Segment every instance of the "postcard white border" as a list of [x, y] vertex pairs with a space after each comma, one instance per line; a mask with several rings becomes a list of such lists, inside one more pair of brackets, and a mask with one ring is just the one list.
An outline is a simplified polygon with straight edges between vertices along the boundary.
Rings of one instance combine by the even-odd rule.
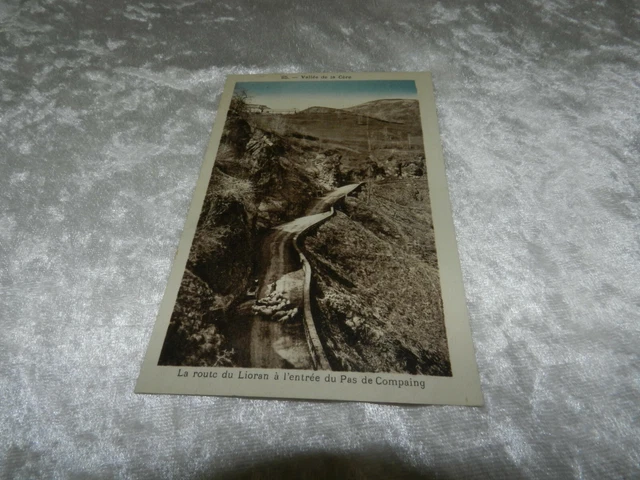
[[[484, 403], [476, 364], [463, 286], [439, 133], [431, 74], [424, 72], [412, 73], [330, 73], [247, 75], [229, 75], [227, 79], [184, 229], [135, 390], [136, 393], [209, 395], [356, 401], [416, 404], [445, 404], [479, 406]], [[446, 331], [453, 377], [418, 375], [325, 371], [159, 366], [158, 361], [173, 310], [206, 193], [231, 99], [236, 82], [287, 81], [337, 81], [366, 80], [415, 80], [419, 100], [431, 204], [444, 310]], [[389, 381], [424, 381], [424, 389], [418, 386], [381, 385]], [[268, 374], [269, 380], [240, 378], [243, 374]], [[300, 381], [283, 380], [284, 373], [293, 375], [312, 376]], [[336, 376], [336, 382], [325, 381], [328, 374]]]

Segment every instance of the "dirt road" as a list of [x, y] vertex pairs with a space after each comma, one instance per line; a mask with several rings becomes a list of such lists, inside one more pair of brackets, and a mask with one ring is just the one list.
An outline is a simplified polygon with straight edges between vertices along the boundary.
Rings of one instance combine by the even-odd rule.
[[332, 215], [329, 208], [341, 198], [347, 195], [361, 184], [351, 184], [339, 188], [320, 198], [307, 210], [307, 216], [301, 217], [274, 228], [272, 233], [266, 238], [263, 244], [260, 261], [261, 266], [268, 266], [261, 274], [261, 288], [259, 292], [259, 297], [263, 296], [267, 285], [275, 281], [287, 273], [301, 268], [300, 262], [293, 245], [293, 238], [299, 233]]
[[[308, 348], [302, 323], [284, 324], [268, 320], [259, 315], [247, 313], [234, 320], [233, 338], [229, 339], [239, 354], [241, 366], [256, 368], [290, 368], [313, 369], [311, 357]], [[299, 233], [330, 216], [331, 205], [357, 188], [361, 184], [351, 184], [339, 188], [319, 199], [307, 210], [307, 216], [301, 217], [275, 228], [263, 241], [259, 258], [258, 276], [259, 280], [258, 298], [265, 297], [268, 285], [276, 281], [286, 274], [301, 269], [300, 260], [293, 245], [293, 238]]]

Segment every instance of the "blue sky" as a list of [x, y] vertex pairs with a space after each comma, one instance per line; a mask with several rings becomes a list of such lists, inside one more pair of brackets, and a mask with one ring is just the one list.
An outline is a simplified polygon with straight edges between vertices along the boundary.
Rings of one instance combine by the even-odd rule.
[[236, 91], [243, 89], [249, 96], [249, 103], [266, 105], [275, 109], [303, 109], [313, 106], [320, 106], [336, 108], [344, 108], [379, 99], [415, 99], [417, 94], [415, 82], [411, 80], [350, 80], [346, 81], [295, 81], [273, 82], [236, 82]]

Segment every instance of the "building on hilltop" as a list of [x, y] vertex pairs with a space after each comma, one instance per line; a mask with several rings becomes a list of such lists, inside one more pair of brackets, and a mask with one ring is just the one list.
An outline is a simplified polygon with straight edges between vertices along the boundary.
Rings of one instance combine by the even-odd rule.
[[247, 104], [246, 106], [249, 112], [252, 113], [263, 113], [271, 111], [271, 110], [268, 106], [264, 105], [254, 104]]

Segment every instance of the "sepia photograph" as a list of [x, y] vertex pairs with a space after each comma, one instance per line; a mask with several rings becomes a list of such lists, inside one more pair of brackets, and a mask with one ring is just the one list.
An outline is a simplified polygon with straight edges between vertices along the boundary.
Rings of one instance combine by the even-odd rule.
[[159, 365], [228, 366], [259, 368], [313, 368], [367, 372], [400, 372], [414, 374], [451, 375], [449, 363], [419, 111], [415, 82], [403, 80], [367, 80], [346, 82], [341, 80], [322, 82], [237, 82], [213, 172], [160, 358]]
[[425, 389], [424, 377], [453, 377], [431, 200], [425, 145], [439, 138], [425, 138], [416, 79], [402, 78], [324, 74], [290, 76], [233, 82], [208, 176], [181, 273], [172, 272], [177, 288], [159, 345], [156, 367], [179, 367], [176, 377], [219, 378], [202, 372], [226, 372], [225, 378], [268, 380], [306, 377], [290, 375], [296, 370], [337, 372], [322, 381], [339, 383], [367, 382], [338, 372], [392, 375], [370, 377], [379, 386], [397, 385], [393, 375], [405, 375], [399, 384]]

